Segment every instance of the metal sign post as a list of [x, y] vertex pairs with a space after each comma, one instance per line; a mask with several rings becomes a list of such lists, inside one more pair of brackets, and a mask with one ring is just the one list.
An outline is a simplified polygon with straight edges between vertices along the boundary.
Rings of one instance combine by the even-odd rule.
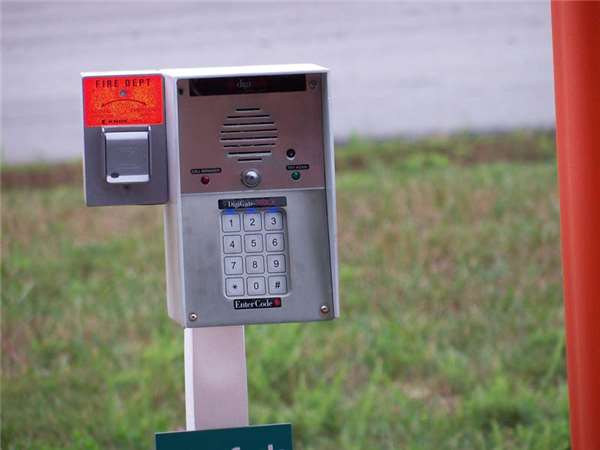
[[229, 327], [185, 328], [184, 333], [186, 422], [187, 431], [247, 426], [249, 422], [248, 415], [248, 401], [244, 327], [239, 325]]
[[560, 187], [562, 250], [566, 322], [568, 376], [570, 403], [571, 439], [573, 450], [595, 450], [600, 448], [600, 230], [600, 2], [557, 1], [552, 4], [558, 159]]

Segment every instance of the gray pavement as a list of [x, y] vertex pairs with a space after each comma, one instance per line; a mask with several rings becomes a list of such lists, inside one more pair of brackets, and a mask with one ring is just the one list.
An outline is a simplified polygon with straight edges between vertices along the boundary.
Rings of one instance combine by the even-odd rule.
[[11, 163], [73, 159], [81, 155], [80, 71], [305, 62], [314, 62], [332, 68], [334, 129], [337, 138], [344, 139], [354, 134], [377, 137], [454, 131], [462, 129], [485, 130], [518, 127], [550, 127], [554, 123], [549, 2], [523, 3], [257, 3], [216, 4], [167, 2], [103, 3], [2, 2], [2, 135], [3, 161]]

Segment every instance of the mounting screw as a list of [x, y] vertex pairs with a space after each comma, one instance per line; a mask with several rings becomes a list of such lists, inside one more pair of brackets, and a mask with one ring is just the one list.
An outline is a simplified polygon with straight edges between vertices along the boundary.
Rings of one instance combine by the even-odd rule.
[[320, 312], [323, 314], [328, 314], [329, 312], [330, 311], [328, 306], [326, 305], [322, 305], [320, 308]]
[[195, 321], [199, 318], [198, 317], [197, 313], [190, 313], [189, 316], [189, 320], [191, 321]]

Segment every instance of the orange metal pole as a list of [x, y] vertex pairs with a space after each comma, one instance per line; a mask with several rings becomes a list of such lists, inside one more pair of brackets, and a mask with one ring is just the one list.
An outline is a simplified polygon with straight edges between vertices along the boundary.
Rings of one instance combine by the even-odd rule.
[[600, 1], [552, 1], [552, 11], [559, 181], [560, 189], [562, 253], [565, 302], [571, 437], [573, 450], [600, 450]]

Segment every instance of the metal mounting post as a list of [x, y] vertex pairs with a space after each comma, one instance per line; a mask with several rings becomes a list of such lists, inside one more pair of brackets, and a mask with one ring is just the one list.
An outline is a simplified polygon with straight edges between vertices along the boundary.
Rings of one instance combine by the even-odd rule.
[[247, 376], [244, 331], [244, 326], [189, 328], [184, 329], [185, 379], [186, 427], [187, 431], [248, 426], [248, 410]]

